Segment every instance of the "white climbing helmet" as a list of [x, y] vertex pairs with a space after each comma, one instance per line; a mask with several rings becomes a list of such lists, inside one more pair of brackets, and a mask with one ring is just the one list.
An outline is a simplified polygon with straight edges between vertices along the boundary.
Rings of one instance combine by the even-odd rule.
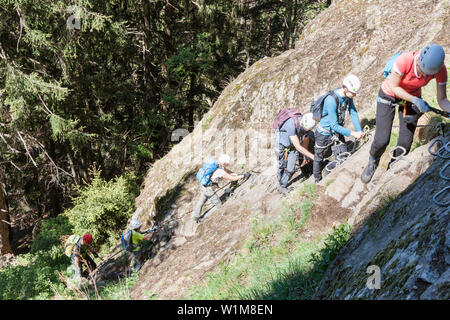
[[301, 125], [304, 129], [304, 130], [308, 131], [312, 130], [315, 125], [316, 125], [316, 121], [314, 120], [313, 115], [312, 113], [307, 113], [303, 115], [301, 121]]
[[351, 74], [344, 78], [343, 82], [343, 86], [344, 86], [351, 92], [357, 94], [361, 86], [361, 82], [358, 77], [352, 74]]
[[219, 161], [218, 162], [222, 164], [230, 164], [230, 158], [227, 154], [223, 154], [219, 157]]
[[139, 220], [135, 218], [133, 218], [130, 223], [130, 229], [133, 230], [134, 230], [142, 226], [142, 222]]

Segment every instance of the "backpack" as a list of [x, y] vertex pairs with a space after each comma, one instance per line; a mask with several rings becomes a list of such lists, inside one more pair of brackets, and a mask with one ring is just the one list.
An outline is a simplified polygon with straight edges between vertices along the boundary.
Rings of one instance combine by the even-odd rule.
[[296, 130], [297, 132], [299, 127], [298, 124], [298, 117], [302, 116], [301, 112], [294, 108], [284, 108], [277, 114], [273, 122], [272, 127], [274, 129], [278, 131], [281, 127], [288, 119], [293, 118], [294, 120]]
[[217, 168], [218, 167], [218, 163], [213, 159], [208, 159], [198, 171], [196, 175], [197, 180], [204, 186], [206, 186], [210, 185], [210, 179], [213, 173]]
[[76, 245], [81, 238], [80, 236], [76, 235], [71, 235], [65, 242], [64, 247], [64, 251], [66, 255], [66, 256], [70, 257]]
[[398, 52], [387, 61], [384, 68], [383, 73], [383, 77], [385, 78], [389, 77], [388, 76], [391, 72], [395, 62], [396, 58], [402, 54], [402, 52]]
[[313, 115], [314, 120], [318, 122], [321, 120], [323, 112], [324, 102], [326, 98], [328, 95], [332, 95], [335, 99], [338, 111], [339, 111], [339, 100], [335, 93], [333, 91], [329, 91], [329, 92], [321, 96], [316, 100], [311, 103], [310, 111]]
[[133, 243], [132, 245], [132, 230], [127, 230], [121, 237], [121, 243], [122, 247], [125, 251], [132, 252], [135, 248], [136, 247]]

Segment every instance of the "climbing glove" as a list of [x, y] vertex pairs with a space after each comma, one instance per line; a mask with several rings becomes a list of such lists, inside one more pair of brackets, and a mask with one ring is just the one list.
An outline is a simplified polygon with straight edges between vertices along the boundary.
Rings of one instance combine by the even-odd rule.
[[430, 111], [430, 107], [427, 102], [418, 97], [414, 97], [412, 101], [413, 104], [419, 109], [421, 113], [424, 113]]

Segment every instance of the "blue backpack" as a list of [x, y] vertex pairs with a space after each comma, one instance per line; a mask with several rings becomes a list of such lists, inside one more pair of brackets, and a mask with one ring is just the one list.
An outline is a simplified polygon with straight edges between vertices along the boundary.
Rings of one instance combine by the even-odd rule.
[[396, 59], [398, 59], [396, 58], [402, 54], [402, 52], [398, 52], [388, 60], [384, 68], [383, 75], [384, 79], [385, 77], [386, 79], [391, 72]]
[[213, 173], [217, 168], [218, 167], [218, 163], [213, 159], [208, 159], [198, 171], [196, 175], [197, 180], [204, 186], [206, 186], [210, 185], [210, 179]]
[[132, 252], [135, 248], [135, 247], [132, 243], [132, 230], [128, 230], [128, 231], [121, 235], [121, 243], [122, 247], [125, 251]]

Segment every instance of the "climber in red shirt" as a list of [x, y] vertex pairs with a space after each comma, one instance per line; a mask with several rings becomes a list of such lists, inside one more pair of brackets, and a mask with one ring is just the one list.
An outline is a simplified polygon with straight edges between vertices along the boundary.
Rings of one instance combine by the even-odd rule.
[[[430, 111], [429, 105], [421, 97], [421, 88], [434, 78], [437, 83], [437, 100], [441, 109], [450, 112], [450, 103], [446, 95], [447, 71], [444, 61], [445, 55], [443, 48], [437, 44], [430, 44], [418, 52], [405, 52], [397, 57], [390, 74], [382, 83], [377, 101], [376, 122], [376, 130], [374, 140], [371, 146], [369, 162], [361, 176], [362, 183], [368, 183], [372, 178], [381, 157], [389, 143], [396, 105], [399, 105], [399, 125], [400, 129], [397, 146], [403, 147], [409, 153], [418, 120], [423, 113]], [[402, 150], [396, 149], [393, 156], [398, 156]]]

